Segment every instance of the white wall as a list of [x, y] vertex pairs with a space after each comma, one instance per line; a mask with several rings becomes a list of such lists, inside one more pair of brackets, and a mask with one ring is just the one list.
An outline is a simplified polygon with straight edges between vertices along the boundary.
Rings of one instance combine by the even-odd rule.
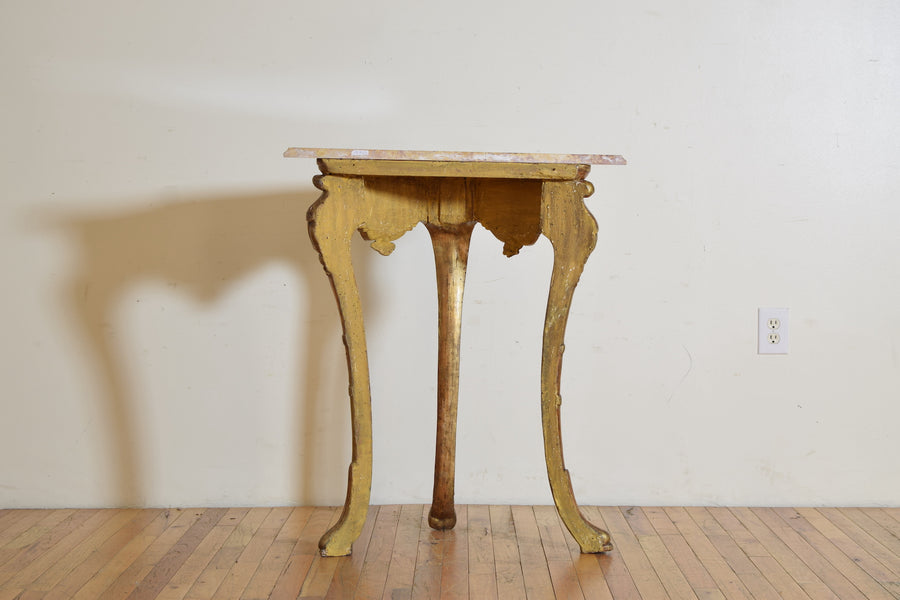
[[[580, 501], [607, 504], [900, 504], [900, 148], [900, 4], [879, 1], [577, 2], [146, 2], [42, 0], [6, 6], [0, 30], [3, 89], [0, 219], [3, 269], [0, 417], [0, 506], [207, 505], [341, 503], [349, 452], [346, 370], [331, 290], [305, 235], [305, 209], [315, 198], [313, 161], [280, 158], [287, 146], [622, 153], [628, 167], [595, 167], [591, 177], [599, 192], [587, 202], [600, 223], [601, 237], [577, 292], [568, 333], [563, 389], [566, 456]], [[552, 252], [544, 239], [508, 261], [491, 235], [479, 229], [473, 239], [464, 322], [457, 489], [459, 502], [550, 503], [540, 441], [538, 382], [541, 326]], [[431, 491], [436, 343], [433, 265], [427, 236], [419, 227], [387, 259], [358, 244], [357, 254], [368, 321], [376, 435], [373, 502], [427, 502]], [[754, 325], [759, 306], [790, 306], [793, 338], [789, 356], [757, 356]]]

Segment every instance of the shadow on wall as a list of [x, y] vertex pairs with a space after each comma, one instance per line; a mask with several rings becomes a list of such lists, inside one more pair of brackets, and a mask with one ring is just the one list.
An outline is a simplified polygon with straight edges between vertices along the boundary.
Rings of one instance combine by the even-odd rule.
[[[321, 375], [326, 371], [324, 361], [333, 355], [319, 351], [320, 344], [340, 343], [340, 324], [329, 282], [307, 235], [306, 210], [319, 195], [316, 190], [190, 199], [154, 208], [109, 216], [68, 218], [62, 224], [78, 246], [80, 261], [68, 287], [66, 302], [95, 360], [103, 388], [110, 427], [110, 458], [117, 482], [118, 504], [140, 506], [146, 499], [138, 470], [140, 449], [136, 447], [135, 409], [121, 355], [117, 354], [110, 325], [118, 298], [132, 284], [154, 278], [173, 285], [202, 302], [211, 303], [226, 291], [233, 282], [274, 261], [289, 265], [307, 285], [310, 315], [333, 314], [332, 319], [299, 319], [305, 330], [299, 346], [306, 349], [306, 365], [298, 365], [298, 399], [299, 405], [294, 456], [302, 457], [298, 473], [285, 473], [285, 477], [297, 477], [295, 497], [298, 504], [310, 504], [312, 487], [319, 477], [341, 481], [348, 465], [331, 463], [344, 460], [345, 452], [328, 452], [332, 462], [317, 456], [316, 448], [325, 448], [343, 435], [313, 424], [323, 401], [335, 401], [321, 398]], [[360, 280], [361, 293], [365, 294], [366, 281]], [[358, 275], [364, 279], [366, 268], [359, 268]]]

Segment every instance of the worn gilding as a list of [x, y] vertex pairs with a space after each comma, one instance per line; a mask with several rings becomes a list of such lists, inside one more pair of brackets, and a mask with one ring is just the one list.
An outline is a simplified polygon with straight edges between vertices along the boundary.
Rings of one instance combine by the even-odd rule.
[[[348, 363], [353, 447], [346, 502], [339, 520], [319, 541], [322, 554], [328, 556], [346, 555], [361, 532], [368, 507], [372, 472], [372, 432], [368, 366], [361, 305], [350, 256], [350, 238], [357, 230], [379, 253], [390, 254], [394, 241], [421, 222], [429, 229], [434, 249], [439, 300], [438, 410], [433, 501], [428, 523], [436, 529], [453, 528], [456, 518], [453, 505], [461, 316], [469, 240], [475, 223], [479, 222], [504, 243], [504, 253], [510, 257], [543, 234], [553, 245], [554, 261], [544, 327], [541, 373], [541, 410], [546, 465], [553, 498], [562, 519], [584, 553], [611, 550], [609, 534], [588, 522], [579, 511], [563, 459], [560, 423], [560, 382], [565, 329], [574, 290], [596, 241], [597, 224], [582, 200], [593, 192], [593, 185], [583, 180], [590, 168], [588, 162], [567, 162], [554, 154], [552, 162], [542, 162], [533, 154], [526, 160], [510, 160], [506, 154], [464, 159], [457, 153], [412, 153], [406, 156], [369, 151], [290, 149], [285, 155], [317, 157], [322, 174], [314, 179], [323, 194], [308, 212], [309, 232], [334, 289], [342, 321]], [[435, 160], [435, 155], [452, 155], [455, 159]]]

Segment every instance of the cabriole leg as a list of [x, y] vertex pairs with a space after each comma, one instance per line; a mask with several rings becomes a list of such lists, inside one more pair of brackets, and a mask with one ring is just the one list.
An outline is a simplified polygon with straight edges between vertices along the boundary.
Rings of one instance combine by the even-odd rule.
[[351, 260], [351, 238], [364, 218], [357, 213], [357, 207], [364, 198], [362, 179], [326, 176], [315, 178], [316, 186], [323, 190], [323, 195], [310, 209], [308, 215], [310, 237], [331, 282], [339, 308], [348, 363], [352, 435], [352, 457], [349, 469], [347, 494], [343, 511], [338, 521], [318, 542], [322, 556], [341, 556], [350, 554], [353, 542], [358, 538], [364, 525], [370, 497], [372, 470], [372, 428], [369, 377], [364, 326], [359, 294]]
[[560, 516], [584, 553], [604, 552], [612, 549], [609, 534], [588, 522], [581, 513], [576, 502], [569, 474], [564, 465], [560, 419], [560, 382], [565, 330], [573, 294], [588, 257], [596, 244], [597, 224], [582, 200], [593, 192], [591, 184], [583, 181], [564, 181], [543, 183], [541, 221], [543, 234], [551, 241], [554, 251], [554, 260], [543, 337], [541, 380], [541, 394], [542, 422], [546, 464], [553, 497]]

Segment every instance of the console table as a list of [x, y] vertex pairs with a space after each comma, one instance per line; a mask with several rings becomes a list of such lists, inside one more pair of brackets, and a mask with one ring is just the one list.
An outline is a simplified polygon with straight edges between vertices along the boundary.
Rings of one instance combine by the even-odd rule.
[[512, 256], [543, 234], [552, 243], [554, 258], [543, 335], [541, 374], [542, 429], [548, 478], [558, 513], [585, 554], [611, 550], [610, 535], [587, 521], [579, 511], [563, 459], [560, 419], [560, 379], [565, 330], [573, 292], [596, 241], [598, 226], [582, 200], [593, 193], [593, 185], [585, 179], [592, 165], [624, 165], [626, 160], [617, 155], [566, 155], [289, 148], [284, 156], [316, 158], [321, 175], [314, 176], [314, 185], [324, 192], [308, 211], [309, 235], [334, 289], [341, 318], [349, 370], [352, 435], [352, 455], [346, 501], [338, 522], [319, 540], [322, 556], [346, 556], [363, 528], [370, 496], [372, 465], [372, 428], [368, 364], [362, 311], [351, 259], [351, 237], [357, 230], [379, 254], [390, 255], [395, 241], [422, 221], [428, 229], [433, 245], [437, 277], [439, 332], [436, 452], [433, 499], [428, 522], [434, 529], [449, 529], [455, 525], [454, 486], [461, 311], [470, 236], [477, 221], [504, 243], [503, 254]]

